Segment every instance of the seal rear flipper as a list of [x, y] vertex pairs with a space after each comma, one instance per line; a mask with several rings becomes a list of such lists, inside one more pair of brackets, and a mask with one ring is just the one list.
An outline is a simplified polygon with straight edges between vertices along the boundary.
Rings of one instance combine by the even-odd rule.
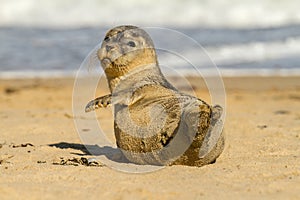
[[218, 105], [217, 105], [212, 108], [212, 113], [210, 126], [206, 135], [199, 151], [199, 158], [203, 158], [214, 149], [214, 147], [218, 144], [220, 140], [224, 140], [223, 130], [223, 122], [221, 118], [223, 111], [222, 107]]

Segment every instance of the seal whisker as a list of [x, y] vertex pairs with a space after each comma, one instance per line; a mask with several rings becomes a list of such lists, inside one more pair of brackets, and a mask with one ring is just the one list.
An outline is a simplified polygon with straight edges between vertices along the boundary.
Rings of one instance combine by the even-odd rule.
[[98, 57], [96, 52], [93, 52], [90, 56], [89, 62], [88, 65], [88, 72], [92, 72], [92, 70], [95, 70], [100, 64]]

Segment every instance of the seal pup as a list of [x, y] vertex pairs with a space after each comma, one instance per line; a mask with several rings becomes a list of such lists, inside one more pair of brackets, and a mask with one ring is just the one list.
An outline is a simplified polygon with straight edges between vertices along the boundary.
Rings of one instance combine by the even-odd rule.
[[[178, 165], [201, 166], [208, 164], [214, 163], [224, 149], [224, 138], [221, 119], [222, 109], [219, 105], [213, 107], [209, 105], [204, 101], [196, 97], [180, 92], [168, 82], [160, 70], [153, 42], [149, 35], [143, 30], [135, 26], [123, 25], [114, 28], [108, 31], [102, 43], [101, 48], [97, 51], [97, 55], [105, 72], [111, 94], [96, 98], [88, 103], [85, 110], [87, 112], [110, 105], [114, 105], [114, 129], [117, 145], [127, 159], [131, 162], [138, 164], [163, 165]], [[221, 134], [215, 134], [219, 131]]]

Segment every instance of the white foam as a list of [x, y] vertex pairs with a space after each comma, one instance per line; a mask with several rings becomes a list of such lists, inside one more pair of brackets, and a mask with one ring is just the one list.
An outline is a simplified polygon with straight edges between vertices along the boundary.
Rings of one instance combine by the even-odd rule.
[[40, 26], [80, 26], [84, 25], [105, 26], [112, 26], [118, 24], [133, 24], [151, 26], [193, 26], [202, 27], [206, 26], [215, 27], [262, 27], [283, 25], [300, 23], [299, 0], [286, 0], [282, 1], [266, 0], [200, 0], [167, 0], [163, 1], [143, 0], [145, 1], [135, 0], [120, 1], [114, 0], [89, 0], [85, 1], [63, 0], [45, 0], [41, 1], [31, 0], [1, 0], [0, 13], [0, 25], [17, 25]]
[[[264, 62], [270, 60], [287, 58], [292, 57], [299, 57], [300, 53], [300, 38], [289, 38], [288, 40], [282, 41], [260, 42], [254, 42], [243, 44], [232, 45], [228, 45], [220, 46], [216, 48], [211, 47], [206, 49], [210, 56], [217, 65], [232, 65], [242, 63], [249, 63], [256, 62], [254, 63]], [[280, 65], [280, 63], [277, 64]]]
[[[192, 70], [182, 69], [176, 69], [176, 73], [169, 72], [168, 74], [164, 73], [165, 77], [172, 76], [178, 76], [179, 73], [181, 77], [182, 76], [199, 76], [210, 77], [214, 76], [229, 77], [237, 77], [258, 76], [262, 77], [277, 76], [283, 77], [290, 76], [300, 76], [300, 69], [278, 69], [276, 70], [267, 68], [263, 69], [244, 69], [228, 68], [226, 69], [219, 69], [220, 74], [216, 74], [216, 70], [206, 69], [201, 69], [201, 75]], [[0, 74], [0, 79], [3, 80], [19, 79], [52, 78], [72, 78], [95, 77], [95, 75], [91, 75], [90, 73], [78, 74], [77, 75], [77, 71], [20, 71], [2, 71]]]
[[31, 70], [24, 71], [18, 70], [20, 71], [0, 71], [0, 79], [24, 79], [43, 78], [71, 78], [75, 77], [76, 73], [76, 71], [55, 70], [43, 71], [29, 71]]
[[[284, 41], [278, 40], [279, 41], [259, 42], [241, 43], [230, 45], [225, 45], [214, 47], [208, 47], [205, 49], [213, 62], [218, 66], [235, 65], [244, 65], [250, 63], [263, 64], [272, 60], [278, 68], [291, 68], [300, 67], [300, 62], [298, 66], [287, 66], [292, 65], [292, 58], [297, 59], [297, 61], [300, 61], [300, 37], [296, 38], [290, 38]], [[161, 64], [162, 63], [167, 66], [177, 67], [177, 68], [187, 65], [185, 60], [176, 58], [172, 53], [163, 56], [159, 59]], [[205, 55], [200, 53], [198, 48], [187, 50], [187, 54], [196, 59], [192, 59], [199, 61], [192, 64], [204, 67], [210, 65], [211, 61], [207, 59]], [[267, 66], [272, 70], [276, 70], [276, 67], [272, 66]], [[289, 58], [289, 62], [285, 61]]]
[[[292, 38], [282, 41], [259, 42], [231, 45], [226, 45], [214, 47], [208, 47], [206, 50], [211, 59], [218, 66], [224, 66], [219, 68], [222, 76], [230, 77], [233, 76], [300, 76], [300, 70], [299, 66], [287, 66], [289, 65], [293, 65], [292, 57], [297, 60], [293, 62], [299, 65], [300, 46], [300, 37], [296, 38]], [[0, 79], [31, 78], [65, 78], [69, 77], [74, 78], [77, 72], [76, 70], [50, 70], [46, 71], [42, 70], [22, 71], [0, 71]], [[188, 66], [187, 61], [171, 53], [159, 57], [160, 65], [169, 67], [176, 71], [176, 73], [187, 75], [193, 75], [197, 72], [193, 66]], [[205, 54], [199, 54], [199, 48], [186, 50], [188, 55], [198, 61], [197, 63], [193, 63], [204, 76], [214, 76], [217, 74], [208, 68], [212, 63], [205, 56], [202, 60], [199, 56]], [[248, 63], [254, 65], [246, 68], [240, 67]], [[88, 76], [92, 73], [87, 72], [86, 74], [78, 74], [81, 76]], [[275, 63], [279, 67], [270, 66], [270, 65]], [[268, 61], [273, 61], [273, 63], [268, 63]], [[177, 74], [168, 74], [172, 76]], [[223, 67], [227, 65], [230, 67]], [[235, 66], [233, 68], [229, 66]]]
[[181, 69], [176, 70], [176, 73], [170, 73], [166, 74], [164, 73], [165, 76], [176, 76], [179, 74], [184, 76], [199, 77], [213, 77], [217, 76], [226, 77], [274, 77], [296, 77], [300, 76], [300, 69], [279, 69], [275, 70], [267, 68], [255, 69], [240, 69], [232, 68], [220, 69], [219, 67], [219, 75], [215, 70], [207, 69], [201, 69], [199, 74], [198, 71]]
[[300, 76], [300, 69], [282, 69], [272, 70], [268, 68], [256, 69], [232, 69], [228, 68], [230, 69], [222, 69], [220, 70], [222, 78], [223, 77], [254, 77], [252, 76], [259, 77], [294, 77], [292, 76], [296, 77]]

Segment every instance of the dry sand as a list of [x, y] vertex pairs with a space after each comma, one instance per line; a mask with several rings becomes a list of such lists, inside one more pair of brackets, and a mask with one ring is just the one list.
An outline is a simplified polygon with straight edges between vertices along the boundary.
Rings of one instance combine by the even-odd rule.
[[[227, 94], [227, 115], [225, 127], [226, 133], [226, 149], [216, 163], [199, 168], [183, 166], [171, 166], [158, 171], [144, 174], [130, 174], [116, 171], [95, 162], [92, 166], [86, 166], [86, 158], [92, 158], [85, 150], [74, 126], [72, 110], [72, 95], [73, 79], [25, 80], [0, 80], [0, 131], [0, 199], [72, 199], [76, 198], [93, 199], [233, 199], [300, 199], [300, 77], [271, 77], [267, 78], [243, 77], [241, 78], [224, 78]], [[105, 122], [104, 129], [112, 133], [112, 126], [108, 119], [111, 115], [101, 110], [97, 111], [100, 120]], [[191, 78], [196, 93], [205, 99], [209, 98], [207, 93]]]

